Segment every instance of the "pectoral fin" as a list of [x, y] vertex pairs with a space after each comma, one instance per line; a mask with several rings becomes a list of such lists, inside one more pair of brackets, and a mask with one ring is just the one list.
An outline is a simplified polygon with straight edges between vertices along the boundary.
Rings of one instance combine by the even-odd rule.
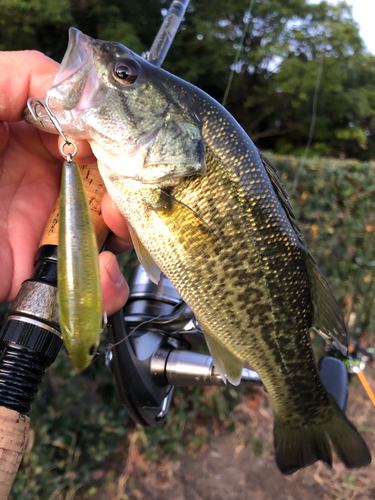
[[340, 307], [335, 297], [333, 292], [311, 255], [307, 255], [307, 269], [310, 287], [311, 298], [313, 303], [314, 309], [312, 327], [324, 338], [326, 342], [334, 345], [345, 356], [347, 356], [348, 342], [347, 333], [345, 324]]
[[242, 374], [243, 362], [234, 355], [217, 340], [209, 333], [208, 333], [206, 329], [202, 328], [204, 332], [205, 337], [209, 350], [214, 362], [215, 367], [225, 382], [227, 381], [236, 386], [240, 384]]
[[[155, 210], [156, 214], [162, 221], [164, 226], [168, 229], [180, 248], [181, 252], [188, 251], [193, 248], [196, 254], [200, 254], [208, 251], [218, 255], [222, 248], [220, 235], [215, 234], [209, 225], [195, 210], [173, 196], [163, 191], [162, 193], [165, 200], [165, 208]], [[189, 242], [188, 247], [185, 242]]]
[[152, 259], [150, 255], [140, 240], [138, 236], [130, 224], [128, 224], [129, 232], [131, 236], [132, 240], [138, 259], [145, 270], [150, 280], [156, 284], [158, 284], [160, 279], [161, 271]]

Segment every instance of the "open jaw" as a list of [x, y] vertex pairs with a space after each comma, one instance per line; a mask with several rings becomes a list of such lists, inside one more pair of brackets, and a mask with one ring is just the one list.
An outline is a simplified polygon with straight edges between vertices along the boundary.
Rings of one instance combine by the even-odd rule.
[[[64, 131], [66, 131], [65, 127], [73, 118], [72, 112], [81, 100], [87, 86], [89, 78], [93, 72], [89, 70], [92, 68], [93, 51], [92, 44], [93, 40], [74, 28], [70, 28], [69, 33], [69, 40], [68, 47], [53, 84], [47, 91], [47, 99], [39, 99], [43, 105], [47, 100], [52, 112], [63, 127]], [[47, 113], [43, 107], [39, 105], [37, 99], [32, 105], [34, 116], [28, 107], [23, 111], [24, 119], [30, 124], [44, 131], [51, 133], [58, 133]]]
[[69, 41], [67, 50], [65, 54], [58, 72], [55, 78], [53, 86], [48, 89], [47, 94], [51, 108], [58, 110], [71, 110], [76, 107], [83, 95], [88, 79], [93, 60], [93, 39], [85, 35], [75, 28], [70, 28], [69, 33]]
[[[88, 139], [85, 125], [84, 115], [89, 109], [101, 104], [105, 96], [105, 89], [101, 84], [94, 59], [93, 39], [74, 28], [69, 29], [69, 41], [67, 49], [53, 84], [47, 91], [47, 101], [49, 106], [65, 133], [73, 139]], [[27, 122], [47, 132], [57, 133], [45, 110], [36, 102], [34, 106], [37, 121], [26, 109], [24, 116]]]

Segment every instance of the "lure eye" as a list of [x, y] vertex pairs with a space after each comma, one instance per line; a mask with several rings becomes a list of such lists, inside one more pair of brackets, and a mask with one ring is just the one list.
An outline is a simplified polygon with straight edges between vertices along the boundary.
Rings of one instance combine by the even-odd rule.
[[92, 356], [95, 352], [95, 348], [96, 348], [95, 344], [92, 344], [89, 349], [89, 355]]
[[119, 82], [123, 84], [129, 85], [135, 82], [137, 78], [138, 74], [137, 69], [131, 64], [127, 61], [117, 61], [113, 68], [113, 75], [115, 79]]

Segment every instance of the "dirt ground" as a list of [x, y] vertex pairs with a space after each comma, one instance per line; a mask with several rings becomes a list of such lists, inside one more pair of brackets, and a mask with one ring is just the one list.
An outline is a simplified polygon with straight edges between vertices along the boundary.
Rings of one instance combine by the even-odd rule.
[[[274, 462], [272, 446], [272, 433], [273, 419], [267, 396], [260, 392], [245, 400], [236, 408], [237, 416], [237, 423], [235, 432], [231, 434], [219, 430], [211, 437], [207, 446], [195, 455], [187, 455], [180, 460], [175, 462], [166, 459], [158, 463], [151, 463], [138, 451], [136, 431], [131, 439], [129, 449], [123, 451], [123, 457], [119, 456], [115, 466], [99, 469], [93, 473], [92, 487], [82, 498], [94, 500], [276, 500], [368, 500], [375, 499], [375, 465], [357, 470], [348, 470], [334, 456], [334, 464], [331, 471], [324, 463], [319, 463], [285, 478], [279, 471]], [[356, 376], [351, 385], [347, 414], [352, 422], [359, 428], [375, 456], [375, 409]], [[372, 387], [375, 388], [375, 369], [368, 368], [366, 375]]]

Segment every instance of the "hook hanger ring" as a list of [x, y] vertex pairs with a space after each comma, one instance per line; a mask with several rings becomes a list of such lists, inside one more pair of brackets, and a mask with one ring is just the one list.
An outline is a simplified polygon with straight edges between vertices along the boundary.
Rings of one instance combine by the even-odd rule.
[[[60, 147], [60, 152], [69, 162], [77, 153], [77, 149], [78, 151], [77, 145], [73, 142], [69, 141], [65, 141], [67, 142], [62, 143]], [[73, 146], [74, 149], [73, 153], [65, 153], [64, 149], [65, 147], [66, 146]]]

